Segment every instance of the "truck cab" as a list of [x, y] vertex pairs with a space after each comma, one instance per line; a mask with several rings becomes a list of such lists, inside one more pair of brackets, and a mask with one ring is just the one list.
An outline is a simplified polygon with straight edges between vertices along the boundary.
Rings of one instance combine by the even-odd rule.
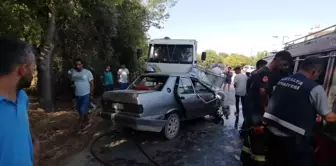
[[146, 72], [167, 72], [182, 73], [186, 73], [190, 70], [191, 66], [196, 65], [197, 61], [197, 41], [193, 39], [175, 39], [166, 38], [162, 39], [154, 39], [149, 41], [148, 58], [146, 64]]

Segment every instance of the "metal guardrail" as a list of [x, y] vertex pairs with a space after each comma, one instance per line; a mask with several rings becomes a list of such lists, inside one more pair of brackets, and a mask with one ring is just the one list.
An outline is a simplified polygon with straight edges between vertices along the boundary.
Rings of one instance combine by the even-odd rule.
[[[328, 36], [331, 34], [336, 33], [336, 24], [334, 25], [333, 25], [321, 30], [307, 35], [296, 39], [285, 43], [285, 47], [286, 47], [297, 44], [305, 42], [314, 40]], [[326, 31], [327, 33], [328, 31], [329, 30], [333, 30], [328, 33], [321, 35], [317, 37], [314, 37], [318, 34]], [[311, 36], [313, 38], [308, 38]], [[300, 40], [304, 39], [304, 41], [302, 41]], [[300, 42], [297, 42], [298, 41]]]

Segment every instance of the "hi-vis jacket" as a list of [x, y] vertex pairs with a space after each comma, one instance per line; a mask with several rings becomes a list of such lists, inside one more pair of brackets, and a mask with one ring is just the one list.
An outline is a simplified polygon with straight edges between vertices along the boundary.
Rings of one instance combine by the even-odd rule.
[[264, 122], [269, 126], [275, 127], [285, 134], [289, 136], [295, 136], [299, 135], [304, 136], [313, 136], [313, 129], [315, 125], [316, 117], [317, 113], [324, 114], [328, 113], [328, 103], [325, 92], [323, 90], [322, 86], [307, 78], [303, 74], [298, 73], [291, 76], [284, 78], [278, 82], [274, 91], [272, 97], [264, 114]]

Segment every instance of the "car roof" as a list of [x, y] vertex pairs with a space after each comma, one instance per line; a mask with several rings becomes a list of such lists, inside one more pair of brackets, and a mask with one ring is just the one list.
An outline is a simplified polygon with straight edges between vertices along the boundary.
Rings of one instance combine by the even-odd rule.
[[142, 75], [145, 76], [173, 76], [188, 77], [195, 77], [191, 75], [192, 74], [186, 73], [181, 73], [165, 72], [155, 72], [153, 73], [147, 73]]

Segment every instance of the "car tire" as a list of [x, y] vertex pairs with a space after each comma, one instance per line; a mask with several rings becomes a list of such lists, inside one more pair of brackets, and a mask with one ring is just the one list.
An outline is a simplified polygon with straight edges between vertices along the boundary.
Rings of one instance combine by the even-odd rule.
[[167, 122], [163, 130], [163, 135], [165, 138], [166, 139], [170, 140], [175, 138], [177, 136], [180, 129], [180, 118], [178, 114], [176, 113], [171, 113], [166, 116], [166, 118]]

